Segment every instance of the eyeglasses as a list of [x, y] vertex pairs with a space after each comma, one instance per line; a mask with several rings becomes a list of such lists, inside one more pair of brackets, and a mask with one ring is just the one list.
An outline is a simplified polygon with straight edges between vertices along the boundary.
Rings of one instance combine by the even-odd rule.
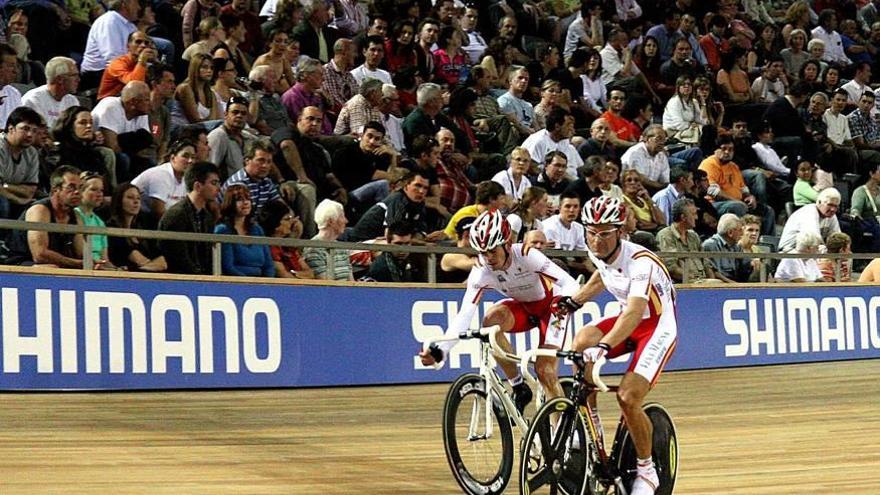
[[603, 241], [610, 239], [617, 233], [617, 229], [615, 227], [614, 229], [599, 231], [591, 229], [586, 229], [587, 237], [593, 238], [597, 238]]

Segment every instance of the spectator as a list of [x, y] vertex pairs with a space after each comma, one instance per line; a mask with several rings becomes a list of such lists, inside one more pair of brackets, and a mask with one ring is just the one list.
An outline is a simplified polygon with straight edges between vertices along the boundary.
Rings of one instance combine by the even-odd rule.
[[542, 220], [547, 217], [548, 206], [547, 197], [547, 192], [543, 189], [539, 187], [530, 187], [524, 193], [521, 201], [511, 210], [510, 214], [506, 217], [511, 229], [511, 238], [513, 242], [523, 242], [527, 233], [533, 230], [543, 230]]
[[[721, 15], [715, 14], [710, 18], [708, 32], [700, 38], [699, 42], [707, 60], [707, 68], [713, 72], [717, 72], [721, 67], [721, 57], [730, 51], [730, 42], [723, 36], [728, 24], [727, 20]], [[801, 35], [805, 37], [805, 33], [801, 30]]]
[[[402, 189], [391, 192], [384, 200], [368, 209], [353, 228], [347, 230], [341, 240], [357, 242], [384, 237], [385, 229], [393, 222], [399, 220], [406, 220], [415, 224], [418, 232], [422, 233], [427, 230], [425, 201], [428, 190], [428, 180], [418, 172], [413, 172], [404, 177], [403, 181], [404, 185]], [[431, 241], [440, 237], [441, 233], [434, 233], [426, 238]]]
[[823, 115], [823, 119], [827, 127], [827, 137], [833, 145], [838, 157], [845, 157], [845, 162], [834, 169], [835, 172], [854, 172], [866, 176], [867, 172], [880, 164], [880, 152], [868, 148], [857, 150], [853, 141], [848, 118], [842, 113], [846, 105], [847, 93], [842, 89], [835, 92], [830, 106]]
[[[215, 234], [250, 236], [264, 236], [262, 228], [253, 221], [253, 208], [249, 188], [243, 184], [234, 184], [225, 188], [223, 201], [220, 209], [221, 221], [214, 229]], [[224, 275], [238, 276], [275, 277], [275, 265], [270, 253], [269, 246], [262, 244], [231, 244], [223, 243], [221, 250], [221, 259], [222, 271]]]
[[780, 156], [788, 156], [792, 162], [800, 157], [806, 160], [815, 162], [816, 156], [816, 147], [812, 133], [808, 133], [806, 128], [797, 110], [807, 97], [808, 87], [801, 81], [790, 85], [784, 97], [776, 100], [768, 106], [762, 118], [773, 129], [774, 135], [773, 147]]
[[[798, 283], [822, 281], [832, 281], [824, 277], [818, 266], [816, 258], [786, 258], [781, 260], [776, 270], [774, 277], [778, 282], [791, 282]], [[822, 242], [822, 238], [814, 232], [802, 231], [797, 234], [795, 248], [791, 253], [802, 254], [815, 254], [819, 253], [819, 248]]]
[[592, 122], [590, 129], [591, 136], [582, 144], [578, 147], [578, 151], [582, 159], [591, 156], [599, 155], [619, 161], [621, 154], [611, 142], [611, 128], [608, 123], [604, 118], [598, 118]]
[[363, 132], [365, 124], [371, 121], [380, 122], [384, 119], [380, 109], [383, 97], [383, 84], [381, 80], [368, 78], [360, 86], [359, 93], [346, 102], [340, 112], [333, 132], [338, 135], [349, 134], [359, 137]]
[[[819, 258], [817, 264], [824, 280], [839, 282], [851, 282], [852, 264], [852, 259], [848, 258], [840, 259]], [[852, 254], [850, 235], [840, 232], [829, 235], [826, 241], [827, 254]]]
[[[226, 50], [226, 32], [217, 16], [210, 16], [204, 18], [199, 22], [197, 32], [198, 30], [199, 40], [189, 45], [180, 57], [183, 61], [188, 62], [195, 54], [212, 54], [218, 49]], [[224, 57], [228, 59], [232, 57]]]
[[667, 221], [663, 213], [655, 203], [645, 187], [642, 181], [640, 174], [635, 170], [630, 169], [623, 172], [622, 180], [623, 198], [628, 207], [634, 211], [637, 221], [637, 228], [642, 231], [654, 233], [666, 225]]
[[277, 92], [283, 94], [295, 84], [296, 80], [291, 65], [292, 61], [288, 62], [287, 52], [291, 42], [287, 32], [277, 28], [268, 33], [267, 39], [269, 42], [268, 51], [257, 58], [254, 62], [253, 66], [267, 65], [271, 66], [275, 74], [278, 75], [277, 86]]
[[[82, 268], [82, 257], [77, 255], [74, 248], [76, 235], [32, 230], [14, 230], [10, 235], [8, 263], [16, 265], [45, 265], [63, 268]], [[54, 170], [50, 178], [50, 189], [48, 197], [33, 202], [18, 219], [28, 222], [76, 225], [77, 219], [73, 209], [80, 204], [80, 171], [72, 166], [62, 165]]]
[[512, 121], [521, 135], [526, 136], [530, 135], [538, 130], [534, 121], [535, 119], [534, 109], [531, 103], [525, 100], [526, 92], [529, 86], [529, 72], [523, 67], [518, 67], [511, 71], [509, 81], [508, 91], [498, 98], [498, 104], [502, 112], [513, 116]]
[[475, 193], [476, 201], [474, 204], [463, 207], [456, 211], [442, 232], [445, 237], [451, 239], [458, 239], [461, 222], [468, 218], [472, 221], [485, 211], [493, 209], [499, 209], [504, 205], [505, 195], [503, 187], [496, 182], [487, 180], [477, 184]]
[[11, 113], [7, 121], [6, 132], [0, 135], [0, 177], [2, 177], [2, 188], [0, 188], [0, 218], [9, 219], [18, 217], [21, 212], [35, 197], [39, 180], [40, 163], [38, 150], [33, 146], [42, 121], [41, 117], [32, 109], [25, 107], [20, 107]]
[[695, 95], [693, 81], [688, 75], [681, 75], [675, 82], [676, 94], [668, 101], [663, 114], [663, 127], [670, 137], [689, 146], [700, 146], [704, 127], [712, 123], [705, 121]]
[[633, 61], [645, 77], [649, 84], [656, 94], [666, 99], [673, 93], [674, 87], [664, 84], [660, 76], [660, 68], [663, 62], [660, 60], [658, 44], [656, 38], [649, 36], [645, 36], [642, 42], [637, 46]]
[[797, 207], [815, 203], [819, 192], [813, 184], [813, 177], [816, 166], [810, 162], [804, 161], [798, 164], [797, 173], [797, 179], [793, 189], [793, 202]]
[[[417, 282], [424, 281], [422, 273], [418, 270], [410, 259], [410, 252], [395, 252], [383, 251], [370, 263], [365, 279], [380, 282]], [[385, 244], [396, 246], [412, 246], [415, 229], [411, 223], [404, 221], [397, 221], [390, 224], [386, 230], [385, 239]]]
[[862, 272], [858, 280], [859, 283], [875, 283], [880, 282], [880, 257], [871, 261]]
[[135, 186], [142, 195], [146, 196], [147, 200], [141, 203], [144, 213], [149, 214], [154, 224], [158, 223], [167, 209], [183, 199], [187, 194], [187, 189], [184, 180], [184, 175], [196, 160], [195, 145], [188, 141], [177, 141], [169, 147], [168, 161], [144, 171], [131, 181], [131, 185]]
[[[580, 200], [576, 193], [567, 190], [560, 198], [560, 204], [559, 213], [552, 216], [542, 221], [542, 229], [547, 239], [548, 248], [569, 251], [586, 251], [585, 233], [583, 225], [576, 221], [580, 213]], [[586, 264], [583, 257], [566, 257], [555, 261], [568, 270], [580, 273], [586, 273], [591, 272], [591, 266]]]
[[751, 86], [754, 101], [760, 103], [770, 103], [784, 96], [787, 83], [784, 71], [784, 62], [781, 56], [777, 55], [770, 55], [767, 60], [768, 64], [762, 70], [761, 76], [756, 79]]
[[601, 116], [611, 129], [610, 140], [613, 145], [619, 149], [625, 150], [636, 144], [639, 138], [638, 133], [638, 129], [634, 129], [627, 119], [623, 118], [621, 113], [626, 102], [626, 92], [619, 88], [615, 87], [609, 91], [609, 104], [608, 108]]
[[5, 127], [6, 120], [13, 110], [21, 106], [21, 94], [11, 83], [15, 83], [19, 73], [16, 52], [12, 47], [4, 43], [0, 43], [0, 126]]
[[757, 129], [757, 142], [751, 145], [756, 157], [755, 168], [742, 171], [744, 178], [757, 199], [761, 203], [767, 203], [770, 198], [767, 193], [767, 188], [771, 190], [772, 196], [776, 198], [785, 198], [790, 196], [789, 192], [790, 186], [788, 179], [791, 175], [791, 171], [782, 161], [776, 151], [771, 146], [774, 137], [773, 130], [765, 123]]
[[587, 119], [599, 117], [604, 109], [608, 107], [607, 94], [607, 88], [601, 79], [602, 73], [602, 61], [601, 56], [597, 50], [588, 48], [586, 65], [580, 77], [582, 84], [582, 90], [581, 107], [587, 115]]
[[181, 9], [182, 23], [183, 45], [187, 48], [195, 42], [196, 27], [201, 25], [202, 21], [207, 18], [212, 17], [216, 18], [219, 14], [219, 10], [220, 6], [215, 3], [214, 0], [188, 0]]
[[[702, 243], [702, 250], [706, 252], [731, 252], [735, 253], [744, 252], [739, 242], [743, 235], [742, 219], [731, 213], [726, 213], [719, 219], [716, 234]], [[716, 277], [727, 283], [742, 282], [747, 282], [752, 272], [752, 268], [749, 258], [710, 258]]]
[[351, 35], [357, 57], [356, 58], [357, 62], [362, 62], [361, 57], [359, 54], [367, 43], [367, 39], [371, 36], [377, 36], [384, 40], [388, 39], [388, 33], [389, 25], [385, 15], [380, 12], [369, 15], [369, 24], [367, 28]]
[[525, 175], [531, 165], [531, 160], [529, 151], [524, 148], [515, 148], [510, 155], [509, 168], [495, 175], [492, 180], [502, 185], [507, 196], [506, 203], [507, 207], [511, 208], [521, 201], [526, 190], [531, 186], [531, 182]]
[[657, 192], [653, 195], [652, 199], [658, 209], [662, 212], [665, 219], [672, 219], [672, 205], [677, 201], [689, 193], [693, 193], [694, 182], [692, 172], [680, 167], [673, 167], [670, 172], [670, 182], [667, 187]]
[[385, 143], [385, 128], [377, 121], [371, 120], [362, 128], [363, 135], [356, 141], [338, 148], [334, 154], [332, 165], [334, 175], [359, 203], [370, 206], [386, 197], [389, 193], [389, 173], [398, 166], [399, 154], [391, 146]]
[[350, 72], [353, 67], [355, 55], [354, 45], [349, 38], [340, 38], [333, 45], [334, 54], [332, 59], [323, 66], [323, 77], [322, 90], [331, 101], [331, 110], [338, 114], [345, 104], [358, 93], [359, 83]]
[[599, 189], [602, 195], [612, 197], [623, 201], [623, 190], [617, 183], [620, 171], [620, 167], [616, 161], [608, 159], [606, 159], [599, 173]]
[[523, 240], [524, 248], [529, 249], [533, 249], [542, 250], [546, 247], [548, 242], [545, 234], [540, 230], [529, 230], [525, 235]]
[[188, 68], [188, 76], [176, 89], [171, 111], [172, 126], [177, 127], [207, 121], [221, 119], [220, 106], [211, 88], [211, 81], [213, 74], [213, 67], [210, 55], [204, 54], [196, 54], [190, 61]]
[[[766, 247], [759, 248], [757, 244], [760, 236], [761, 219], [754, 215], [748, 214], [742, 217], [742, 235], [737, 243], [744, 253], [757, 253], [766, 252]], [[762, 258], [752, 258], [749, 262], [751, 269], [751, 273], [748, 282], [762, 282], [761, 277], [761, 270], [764, 265]]]
[[[394, 23], [392, 30], [392, 35], [385, 40], [385, 60], [387, 68], [390, 72], [395, 73], [407, 67], [417, 67], [418, 64], [414, 40], [415, 26], [412, 22], [406, 19], [400, 19]], [[466, 29], [465, 24], [463, 21], [463, 28]], [[481, 53], [485, 50], [485, 45]], [[480, 62], [478, 60], [473, 63]]]
[[[323, 248], [306, 247], [303, 252], [305, 260], [317, 278], [324, 278], [332, 280], [353, 280], [352, 268], [347, 250], [339, 249], [334, 250], [334, 259], [329, 259], [327, 250]], [[318, 228], [318, 233], [311, 239], [325, 242], [334, 241], [344, 232], [347, 222], [342, 204], [326, 199], [320, 202], [315, 211], [315, 218]]]
[[[70, 163], [74, 156], [79, 169], [83, 171], [91, 171], [107, 178], [110, 187], [114, 188], [117, 184], [115, 167], [116, 163], [115, 156], [110, 149], [98, 145], [96, 141], [92, 117], [90, 112], [84, 107], [77, 105], [66, 109], [56, 121], [54, 126], [51, 130], [51, 136], [57, 147], [53, 154], [57, 159], [58, 163]], [[8, 179], [7, 175], [2, 175]]]
[[583, 160], [578, 152], [572, 144], [571, 139], [574, 134], [575, 119], [570, 113], [561, 108], [554, 108], [547, 117], [546, 128], [533, 133], [523, 142], [522, 147], [526, 149], [532, 160], [540, 165], [549, 152], [560, 151], [566, 155], [567, 163], [567, 175], [577, 177], [577, 168], [583, 165]]
[[793, 81], [799, 79], [799, 69], [809, 60], [810, 54], [806, 51], [807, 37], [806, 32], [801, 29], [796, 29], [791, 32], [788, 45], [788, 48], [784, 48], [780, 53], [784, 63], [785, 73], [789, 81]]
[[626, 151], [622, 158], [623, 170], [633, 169], [638, 173], [644, 186], [654, 191], [664, 188], [669, 182], [669, 162], [665, 149], [666, 139], [666, 131], [659, 125], [653, 124], [646, 129], [640, 142]]
[[47, 84], [30, 90], [21, 97], [22, 105], [32, 108], [42, 116], [48, 126], [52, 127], [58, 118], [65, 109], [72, 106], [79, 105], [79, 101], [74, 95], [78, 88], [80, 77], [74, 60], [66, 57], [56, 57], [47, 62], [45, 71]]
[[658, 40], [661, 60], [665, 62], [673, 56], [676, 40], [682, 34], [679, 30], [681, 21], [681, 13], [673, 9], [667, 10], [663, 19], [663, 23], [655, 25], [648, 30], [646, 35], [651, 36]]
[[[471, 269], [477, 261], [477, 256], [463, 253], [444, 253], [440, 261], [440, 271], [439, 278], [444, 282], [463, 282], [466, 278]], [[470, 216], [461, 218], [454, 228], [454, 236], [449, 236], [456, 240], [456, 247], [461, 248], [469, 248], [469, 233], [471, 226], [476, 218]]]
[[871, 64], [867, 62], [861, 62], [856, 65], [855, 73], [852, 80], [840, 87], [848, 92], [848, 104], [853, 105], [857, 105], [861, 97], [867, 93], [872, 93], [870, 83], [872, 76]]
[[461, 48], [463, 43], [462, 39], [463, 33], [459, 28], [449, 25], [442, 28], [438, 37], [438, 48], [433, 51], [434, 63], [435, 71], [434, 75], [436, 79], [445, 82], [450, 86], [454, 86], [465, 80], [467, 76], [468, 70], [466, 63], [466, 56], [464, 52]]
[[[712, 130], [717, 132], [724, 122], [725, 110], [724, 104], [713, 97], [712, 84], [708, 78], [701, 76], [694, 81], [694, 88], [697, 96], [696, 102], [699, 108], [703, 121], [710, 125]], [[704, 132], [710, 130], [704, 127]]]
[[[143, 31], [134, 31], [128, 36], [127, 47], [129, 51], [110, 62], [103, 74], [98, 92], [98, 100], [107, 96], [118, 96], [125, 84], [133, 80], [146, 81], [148, 66], [157, 59], [157, 53], [152, 46], [152, 40]], [[47, 81], [50, 80], [47, 75]]]
[[403, 120], [400, 116], [401, 112], [400, 104], [401, 100], [400, 93], [394, 85], [383, 84], [382, 89], [383, 96], [381, 102], [380, 109], [383, 117], [382, 122], [386, 129], [386, 140], [399, 152], [403, 152], [406, 150], [403, 129]]
[[753, 99], [747, 71], [747, 54], [743, 49], [736, 48], [729, 53], [722, 57], [721, 65], [721, 69], [716, 76], [716, 83], [721, 90], [724, 99], [732, 105], [752, 103]]
[[[77, 224], [87, 226], [104, 228], [106, 225], [102, 218], [95, 213], [95, 209], [104, 205], [104, 178], [91, 172], [82, 172], [80, 176], [80, 204], [73, 208], [77, 218]], [[108, 239], [106, 235], [90, 235], [91, 247], [91, 253], [84, 253], [85, 245], [83, 236], [74, 236], [74, 251], [79, 259], [89, 255], [92, 259], [95, 267], [108, 270], [113, 270], [117, 268], [109, 261], [108, 250]]]
[[688, 198], [681, 198], [673, 204], [671, 212], [671, 224], [658, 232], [656, 238], [660, 253], [663, 258], [673, 280], [679, 283], [687, 283], [694, 282], [698, 283], [719, 282], [708, 258], [678, 257], [672, 256], [667, 253], [694, 253], [702, 251], [700, 238], [694, 230], [697, 218], [697, 209], [692, 200]]
[[604, 30], [602, 24], [602, 15], [603, 7], [601, 2], [594, 0], [581, 2], [580, 11], [574, 20], [568, 27], [564, 44], [563, 57], [567, 60], [577, 48], [581, 46], [594, 47], [603, 45], [603, 36]]
[[437, 133], [436, 138], [441, 146], [440, 156], [436, 163], [436, 174], [440, 189], [439, 193], [440, 203], [448, 212], [453, 212], [471, 203], [474, 186], [467, 174], [469, 163], [469, 157], [455, 151], [455, 136], [451, 130], [443, 128]]
[[[170, 142], [171, 128], [171, 116], [168, 103], [174, 95], [176, 90], [175, 76], [170, 66], [162, 64], [153, 64], [147, 72], [147, 80], [150, 90], [150, 110], [148, 117], [149, 128], [153, 137], [153, 142], [149, 149], [148, 155], [150, 160], [157, 163], [159, 158], [165, 155], [167, 146]], [[208, 160], [207, 154], [199, 160]]]
[[716, 141], [717, 148], [713, 156], [706, 158], [700, 165], [699, 169], [706, 172], [709, 180], [708, 194], [713, 198], [713, 204], [719, 214], [732, 213], [740, 217], [751, 211], [758, 212], [763, 219], [762, 232], [772, 233], [775, 222], [775, 214], [770, 206], [765, 204], [759, 204], [748, 188], [738, 165], [733, 162], [734, 144], [731, 135], [719, 135]]
[[566, 191], [576, 193], [580, 200], [581, 204], [585, 204], [589, 199], [603, 195], [600, 186], [602, 180], [600, 173], [605, 162], [603, 158], [598, 156], [592, 156], [587, 158], [584, 164], [578, 168], [578, 178], [570, 183]]
[[245, 130], [249, 114], [249, 101], [241, 96], [232, 96], [226, 106], [226, 111], [223, 123], [208, 134], [208, 140], [211, 150], [211, 162], [215, 164], [221, 177], [230, 177], [240, 171], [244, 163], [244, 153], [247, 148], [257, 137]]
[[436, 19], [430, 18], [425, 18], [418, 24], [418, 42], [414, 48], [419, 71], [424, 79], [427, 79], [430, 75], [434, 73], [434, 64], [432, 50], [433, 45], [437, 42], [440, 29], [439, 23]]
[[[284, 202], [278, 201], [266, 203], [259, 216], [259, 222], [264, 232], [267, 232], [269, 237], [278, 238], [292, 238], [297, 239], [301, 237], [303, 229], [302, 223]], [[269, 247], [275, 268], [276, 277], [287, 278], [314, 279], [314, 273], [305, 261], [301, 250], [295, 247], [274, 245]]]
[[[252, 6], [245, 0], [233, 0], [221, 8], [219, 17], [224, 26], [232, 26], [237, 30], [241, 25], [245, 34], [240, 40], [236, 40], [238, 45], [238, 49], [244, 52], [253, 52], [262, 48], [263, 40], [260, 18], [251, 10]], [[227, 44], [229, 44], [230, 34], [230, 30], [227, 30]], [[226, 19], [235, 19], [239, 22], [234, 22]]]
[[[214, 232], [214, 218], [207, 208], [211, 204], [215, 202], [220, 189], [220, 180], [214, 165], [209, 162], [196, 162], [186, 172], [184, 178], [188, 193], [185, 199], [180, 201], [168, 209], [158, 224], [159, 231], [168, 231], [209, 234]], [[212, 274], [212, 266], [211, 243], [171, 240], [162, 240], [159, 244], [160, 251], [167, 261], [169, 272], [187, 274]]]
[[[464, 13], [460, 20], [460, 26], [467, 37], [467, 41], [463, 48], [471, 65], [478, 64], [483, 53], [486, 49], [488, 45], [485, 39], [477, 29], [478, 25], [479, 9], [476, 4], [468, 4], [465, 8]], [[389, 69], [391, 64], [389, 62]], [[386, 47], [388, 46], [386, 41]]]
[[544, 189], [547, 193], [548, 206], [551, 212], [555, 214], [559, 206], [559, 196], [574, 182], [566, 175], [567, 167], [567, 157], [564, 153], [557, 151], [552, 151], [544, 157], [542, 169], [534, 180], [530, 179], [531, 183]]
[[413, 140], [418, 136], [433, 136], [443, 127], [450, 129], [454, 128], [454, 123], [441, 112], [444, 105], [441, 86], [433, 83], [425, 83], [420, 85], [417, 92], [418, 106], [404, 120], [402, 125], [406, 149], [413, 150]]
[[825, 48], [825, 52], [822, 60], [829, 62], [835, 62], [844, 65], [849, 65], [853, 62], [846, 56], [840, 34], [836, 31], [838, 24], [838, 17], [835, 9], [824, 9], [819, 14], [818, 26], [812, 30], [811, 34], [814, 39], [818, 39], [824, 42]]
[[[298, 121], [303, 109], [307, 107], [315, 107], [325, 112], [327, 111], [325, 101], [320, 91], [323, 81], [323, 69], [321, 63], [315, 59], [307, 59], [298, 64], [297, 83], [282, 94], [282, 103], [287, 109], [291, 121]], [[329, 135], [333, 133], [333, 125], [330, 119], [323, 119], [320, 134]]]
[[277, 77], [270, 65], [262, 65], [252, 69], [249, 76], [252, 86], [257, 87], [261, 85], [262, 89], [256, 90], [258, 99], [258, 118], [254, 126], [262, 135], [271, 135], [274, 130], [289, 126], [291, 122], [286, 109], [281, 102], [277, 89]]
[[[602, 81], [608, 88], [617, 87], [622, 89], [627, 93], [634, 93], [644, 89], [650, 92], [655, 99], [659, 99], [643, 74], [633, 62], [631, 52], [628, 46], [628, 36], [626, 32], [615, 28], [610, 33], [605, 47], [600, 51], [603, 71]], [[662, 56], [662, 41], [661, 44], [661, 60], [665, 60]]]
[[84, 88], [97, 88], [102, 72], [110, 62], [125, 53], [129, 34], [137, 30], [135, 24], [140, 14], [140, 3], [135, 0], [113, 0], [108, 6], [108, 10], [94, 21], [90, 28], [81, 66]]
[[785, 223], [778, 246], [779, 252], [789, 252], [796, 248], [798, 234], [802, 232], [808, 232], [819, 236], [820, 243], [832, 233], [841, 231], [836, 214], [839, 208], [841, 197], [838, 190], [832, 187], [822, 190], [819, 194], [815, 204], [805, 205], [794, 212]]
[[[109, 239], [108, 254], [110, 262], [114, 265], [130, 271], [163, 272], [167, 270], [167, 262], [160, 252], [156, 241], [151, 239], [143, 239], [133, 236], [111, 236]], [[115, 191], [111, 203], [111, 216], [106, 226], [127, 229], [138, 229], [151, 230], [156, 223], [141, 217], [141, 206], [142, 196], [138, 187], [130, 183], [119, 184]]]
[[293, 29], [292, 39], [299, 42], [301, 53], [319, 61], [323, 64], [329, 62], [332, 55], [331, 50], [340, 33], [329, 25], [330, 19], [326, 3], [322, 0], [306, 0], [303, 4], [303, 20]]
[[851, 208], [850, 213], [858, 233], [871, 233], [870, 252], [880, 252], [880, 207], [877, 206], [880, 202], [880, 165], [872, 170], [866, 183], [856, 188], [852, 195]]
[[682, 76], [687, 76], [692, 80], [703, 73], [702, 68], [697, 61], [692, 58], [693, 48], [688, 39], [681, 37], [674, 44], [674, 51], [672, 57], [664, 62], [660, 69], [660, 75], [662, 82], [668, 86], [677, 85], [678, 79]]
[[863, 152], [869, 150], [880, 151], [880, 122], [872, 114], [875, 103], [875, 94], [870, 91], [866, 91], [859, 97], [857, 108], [848, 115], [848, 122], [853, 142], [855, 146], [859, 151], [861, 156]]
[[270, 202], [282, 200], [278, 184], [269, 176], [274, 168], [273, 156], [276, 149], [268, 138], [259, 138], [248, 144], [244, 157], [244, 166], [225, 181], [220, 190], [221, 200], [225, 193], [226, 189], [236, 184], [243, 184], [249, 189], [252, 208], [255, 216], [259, 215], [263, 207]]
[[367, 40], [367, 45], [363, 48], [364, 63], [351, 71], [351, 74], [358, 84], [363, 84], [364, 81], [370, 78], [379, 80], [387, 84], [391, 84], [392, 80], [389, 72], [379, 68], [384, 56], [384, 40], [378, 36], [370, 36]]

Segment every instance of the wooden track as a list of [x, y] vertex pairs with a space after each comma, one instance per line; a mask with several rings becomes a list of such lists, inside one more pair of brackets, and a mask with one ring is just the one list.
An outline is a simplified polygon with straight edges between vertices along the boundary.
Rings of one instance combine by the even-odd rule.
[[[460, 494], [447, 468], [440, 433], [440, 416], [446, 385], [413, 386], [263, 391], [81, 394], [2, 394], [0, 425], [0, 494]], [[880, 494], [880, 388], [878, 360], [665, 374], [651, 398], [665, 404], [676, 420], [682, 452], [676, 494]], [[602, 406], [607, 431], [613, 429], [615, 405], [607, 397]], [[506, 493], [518, 493], [515, 482]]]

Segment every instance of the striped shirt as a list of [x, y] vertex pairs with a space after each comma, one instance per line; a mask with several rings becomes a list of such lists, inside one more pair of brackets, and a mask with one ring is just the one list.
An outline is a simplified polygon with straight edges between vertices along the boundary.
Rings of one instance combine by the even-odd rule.
[[231, 185], [238, 184], [243, 184], [247, 186], [250, 192], [254, 213], [255, 214], [266, 204], [271, 201], [281, 199], [277, 186], [271, 178], [255, 179], [248, 176], [244, 168], [242, 168], [230, 177], [222, 186], [218, 202], [222, 203], [222, 199], [225, 192]]

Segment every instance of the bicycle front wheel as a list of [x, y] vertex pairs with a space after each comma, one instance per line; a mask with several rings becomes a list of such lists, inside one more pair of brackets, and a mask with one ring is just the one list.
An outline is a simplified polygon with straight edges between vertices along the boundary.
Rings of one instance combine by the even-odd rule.
[[[478, 374], [464, 374], [452, 385], [447, 395], [444, 407], [443, 427], [444, 443], [448, 461], [454, 477], [465, 492], [474, 495], [494, 495], [502, 493], [508, 484], [512, 471], [514, 458], [513, 441], [510, 420], [504, 408], [496, 401], [489, 399], [484, 379]], [[487, 408], [492, 409], [487, 416]]]
[[557, 397], [545, 403], [536, 415], [527, 431], [521, 454], [520, 477], [520, 495], [542, 494], [585, 495], [588, 491], [588, 449], [591, 445], [586, 432], [586, 428], [575, 404], [569, 398]]
[[[678, 463], [678, 446], [676, 430], [671, 417], [662, 405], [655, 403], [650, 403], [645, 405], [643, 409], [648, 416], [653, 426], [652, 445], [652, 455], [658, 475], [660, 483], [655, 495], [672, 495], [676, 479]], [[622, 431], [618, 432], [619, 444], [615, 447], [619, 450], [617, 457], [617, 467], [626, 487], [631, 487], [636, 475], [636, 454], [635, 447], [630, 434], [625, 425], [621, 425]]]

